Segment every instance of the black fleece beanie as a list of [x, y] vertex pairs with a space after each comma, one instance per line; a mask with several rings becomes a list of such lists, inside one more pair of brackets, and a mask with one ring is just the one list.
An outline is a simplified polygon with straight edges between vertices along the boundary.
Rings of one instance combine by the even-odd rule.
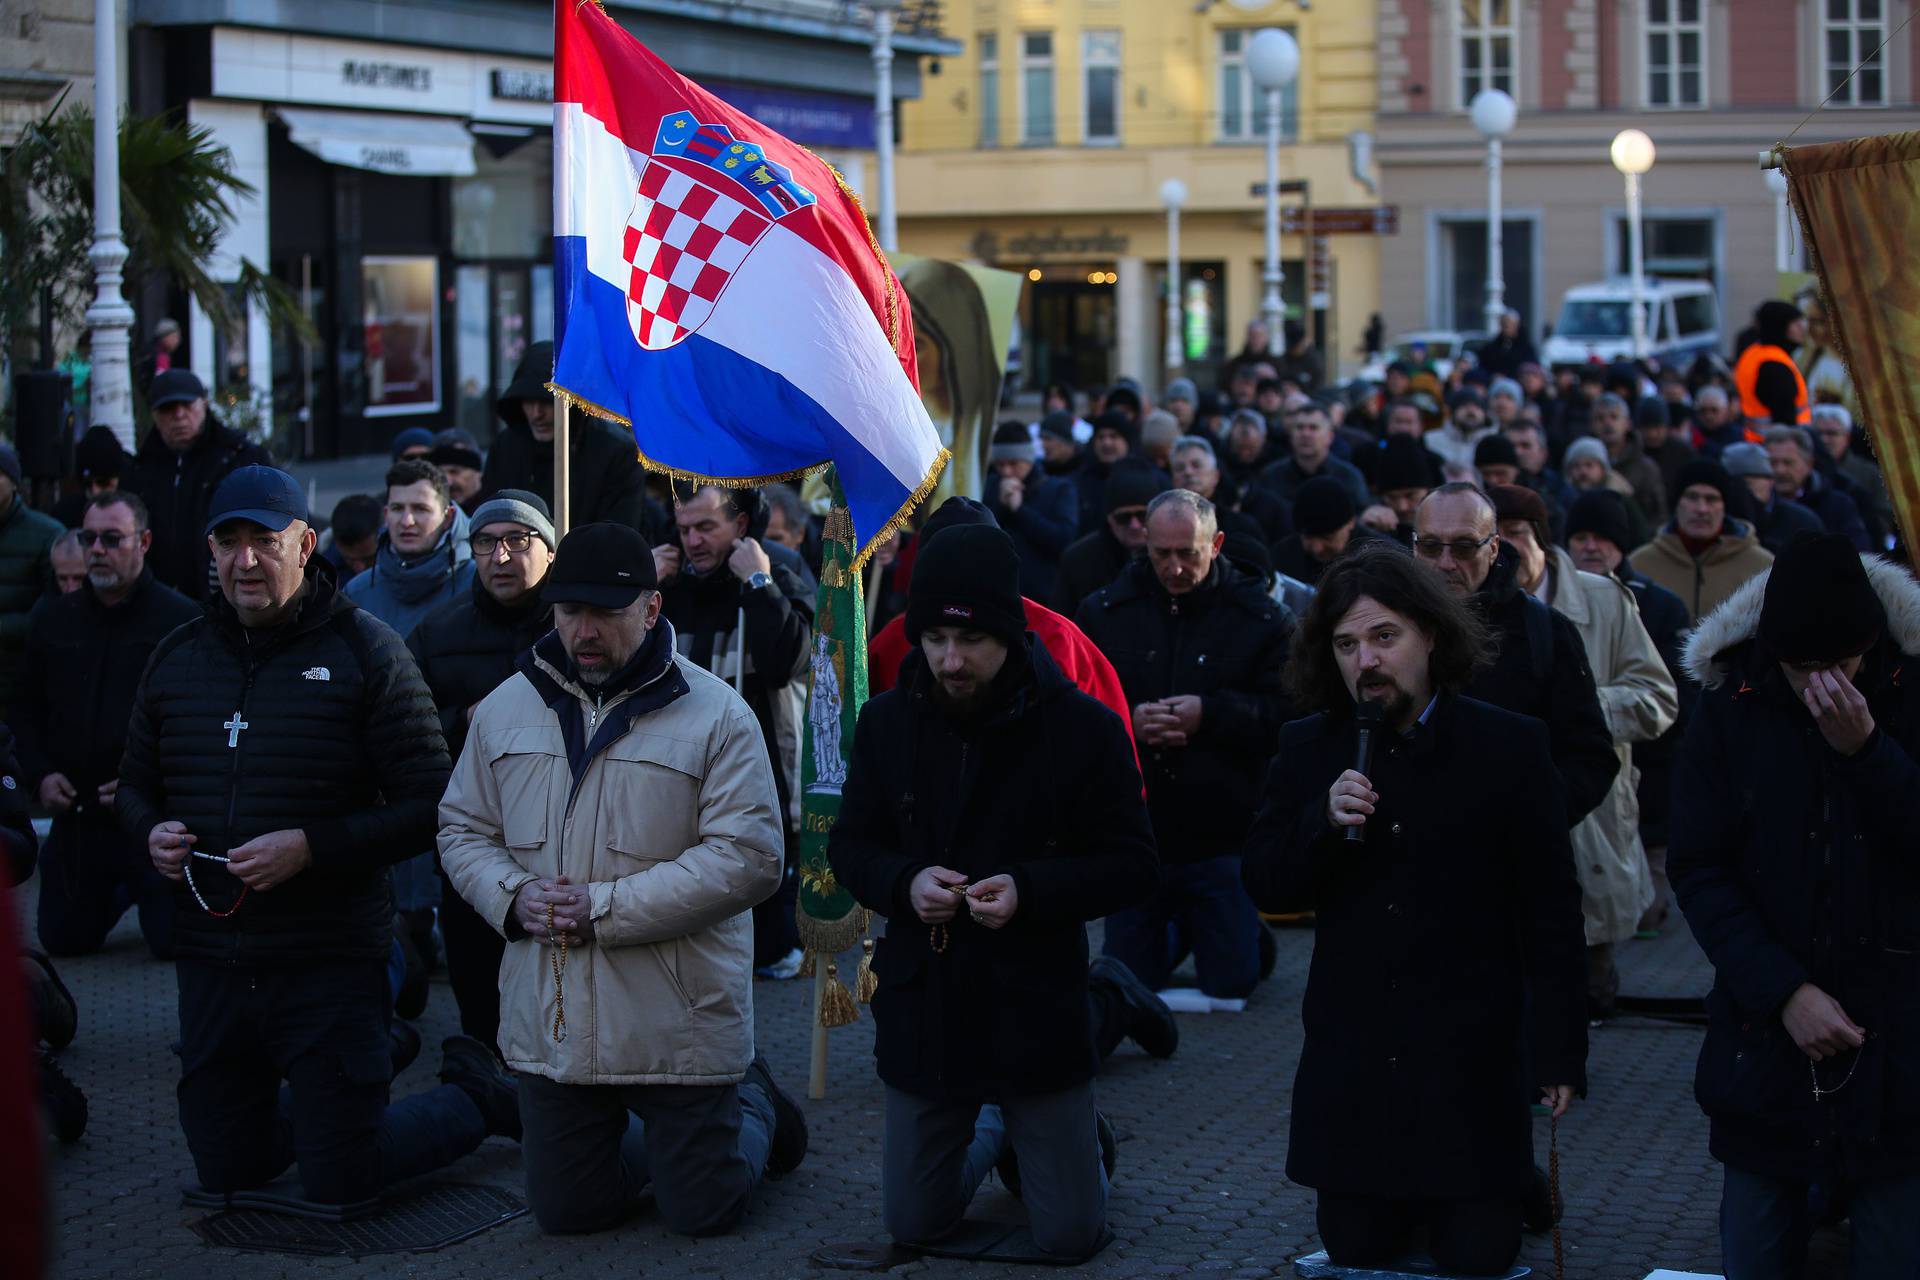
[[925, 628], [946, 625], [980, 631], [1015, 647], [1026, 632], [1024, 604], [1019, 589], [1019, 559], [1011, 540], [1000, 528], [976, 524], [956, 524], [938, 531], [920, 550], [914, 563], [904, 627], [909, 643], [918, 644]]

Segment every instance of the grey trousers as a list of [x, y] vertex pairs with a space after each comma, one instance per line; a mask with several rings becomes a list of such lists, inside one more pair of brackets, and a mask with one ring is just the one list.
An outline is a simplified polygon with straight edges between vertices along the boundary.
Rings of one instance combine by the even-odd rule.
[[956, 1227], [987, 1174], [1011, 1142], [1017, 1155], [1021, 1188], [1035, 1242], [1047, 1253], [1078, 1261], [1091, 1253], [1104, 1234], [1109, 1186], [1100, 1154], [1091, 1084], [1051, 1094], [1007, 1099], [996, 1105], [938, 1103], [892, 1088], [887, 1088], [883, 1156], [884, 1225], [896, 1243], [933, 1243]]
[[521, 1147], [531, 1211], [544, 1232], [557, 1233], [593, 1232], [613, 1227], [633, 1213], [642, 1192], [651, 1183], [662, 1218], [671, 1230], [691, 1236], [722, 1234], [738, 1224], [766, 1167], [774, 1123], [772, 1102], [758, 1086], [590, 1086], [562, 1084], [524, 1073], [518, 1077], [523, 1136]]

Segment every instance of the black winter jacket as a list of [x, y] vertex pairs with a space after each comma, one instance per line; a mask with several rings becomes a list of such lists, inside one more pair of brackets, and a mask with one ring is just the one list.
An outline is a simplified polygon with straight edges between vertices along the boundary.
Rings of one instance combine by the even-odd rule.
[[[1841, 1175], [1858, 1180], [1920, 1175], [1920, 869], [1913, 838], [1920, 825], [1920, 588], [1899, 568], [1877, 561], [1871, 577], [1890, 619], [1887, 634], [1867, 656], [1853, 683], [1866, 698], [1877, 729], [1861, 752], [1845, 758], [1832, 749], [1753, 639], [1768, 574], [1762, 574], [1702, 621], [1686, 652], [1690, 672], [1708, 682], [1677, 757], [1668, 869], [1680, 907], [1715, 969], [1707, 1035], [1697, 1064], [1696, 1097], [1711, 1119], [1711, 1151], [1728, 1166], [1805, 1182]], [[1817, 985], [1869, 1034], [1864, 1047], [1814, 1065], [1790, 1038], [1780, 1018], [1784, 1002], [1806, 981]], [[1815, 1078], [1831, 1096], [1815, 1101]]]
[[1048, 477], [1036, 467], [1024, 481], [1022, 503], [1017, 511], [1000, 502], [1001, 478], [995, 473], [988, 474], [983, 502], [1013, 542], [1019, 561], [1020, 592], [1026, 598], [1045, 601], [1052, 598], [1060, 557], [1078, 535], [1079, 499], [1074, 485], [1067, 479]]
[[1141, 561], [1082, 605], [1075, 621], [1116, 668], [1130, 706], [1184, 694], [1199, 695], [1203, 706], [1199, 729], [1184, 747], [1138, 745], [1157, 845], [1164, 862], [1183, 863], [1239, 853], [1258, 801], [1259, 787], [1290, 709], [1281, 684], [1293, 627], [1292, 614], [1266, 594], [1262, 584], [1219, 557], [1198, 589], [1177, 598], [1166, 593], [1148, 562]]
[[1678, 694], [1678, 713], [1674, 725], [1653, 741], [1632, 744], [1632, 759], [1640, 774], [1637, 790], [1640, 809], [1640, 832], [1646, 848], [1661, 848], [1667, 844], [1672, 798], [1673, 757], [1686, 729], [1700, 688], [1685, 673], [1682, 652], [1690, 621], [1685, 603], [1674, 593], [1633, 570], [1629, 562], [1622, 560], [1613, 575], [1633, 592], [1642, 621], [1675, 682]]
[[[664, 540], [672, 525], [649, 502], [634, 440], [629, 433], [577, 412], [570, 418], [570, 523], [574, 527], [597, 522], [614, 522], [640, 530], [655, 542]], [[517, 403], [512, 405], [512, 420], [495, 438], [486, 457], [480, 490], [482, 502], [503, 489], [519, 489], [536, 493], [552, 509], [554, 492], [554, 451], [552, 441], [536, 442]], [[502, 403], [501, 417], [508, 418], [508, 404]]]
[[[926, 1098], [973, 1100], [1054, 1092], [1087, 1082], [1097, 1068], [1088, 1001], [1086, 922], [1142, 901], [1156, 882], [1157, 864], [1131, 745], [1115, 713], [1073, 687], [1031, 632], [990, 689], [987, 712], [972, 722], [956, 722], [937, 706], [926, 661], [917, 647], [905, 660], [899, 685], [863, 706], [829, 856], [834, 875], [862, 904], [889, 917], [872, 964], [880, 986], [873, 1000], [877, 1072], [886, 1084]], [[921, 870], [936, 864], [978, 880], [1009, 873], [1017, 888], [1016, 915], [997, 932], [971, 923], [964, 910], [938, 933], [921, 922], [909, 904], [910, 883]]]
[[1397, 1199], [1464, 1199], [1516, 1194], [1532, 1176], [1530, 1103], [1541, 1086], [1585, 1084], [1586, 1030], [1583, 919], [1560, 782], [1549, 762], [1547, 733], [1539, 723], [1471, 699], [1445, 696], [1406, 739], [1385, 731], [1367, 775], [1381, 799], [1362, 843], [1349, 843], [1325, 816], [1329, 788], [1357, 757], [1351, 709], [1286, 725], [1242, 863], [1243, 881], [1261, 910], [1317, 912], [1314, 952], [1302, 1009], [1306, 1036], [1294, 1086], [1287, 1177], [1325, 1192]]
[[542, 602], [538, 585], [514, 609], [502, 604], [487, 592], [477, 576], [467, 596], [441, 605], [418, 623], [406, 642], [434, 699], [450, 755], [457, 760], [466, 736], [468, 711], [514, 673], [518, 657], [552, 629], [552, 608]]
[[140, 680], [157, 645], [176, 628], [201, 616], [201, 608], [159, 581], [148, 570], [121, 604], [108, 608], [89, 584], [70, 594], [45, 596], [34, 612], [27, 645], [23, 705], [14, 722], [25, 780], [32, 794], [49, 773], [63, 773], [77, 790], [74, 812], [84, 813], [96, 806], [97, 787], [117, 777]]
[[269, 455], [240, 432], [225, 426], [209, 411], [200, 436], [185, 453], [176, 453], [164, 443], [157, 429], [150, 430], [136, 454], [121, 487], [138, 495], [149, 509], [154, 536], [147, 563], [156, 578], [197, 603], [208, 597], [210, 557], [204, 528], [213, 491], [232, 470], [247, 465], [273, 465]]
[[29, 506], [23, 496], [16, 496], [0, 517], [0, 714], [16, 719], [24, 693], [24, 656], [32, 612], [38, 601], [53, 593], [50, 565], [50, 546], [63, 532], [57, 521]]
[[0, 884], [10, 887], [22, 884], [31, 877], [36, 863], [38, 841], [29, 813], [30, 798], [16, 756], [13, 735], [5, 723], [0, 723], [0, 866], [5, 872]]
[[1469, 696], [1544, 722], [1549, 733], [1553, 761], [1563, 780], [1569, 828], [1576, 824], [1603, 801], [1620, 767], [1579, 633], [1570, 620], [1519, 589], [1515, 574], [1517, 563], [1513, 550], [1503, 544], [1485, 583], [1471, 599], [1495, 635], [1499, 650], [1494, 665], [1480, 672], [1465, 690]]
[[[202, 618], [175, 630], [156, 650], [136, 694], [115, 808], [127, 833], [144, 844], [153, 825], [177, 819], [197, 838], [196, 853], [220, 855], [257, 836], [294, 827], [304, 831], [313, 855], [309, 869], [266, 892], [249, 893], [232, 915], [219, 919], [198, 906], [185, 882], [177, 886], [176, 954], [242, 969], [388, 957], [393, 909], [388, 866], [434, 843], [438, 804], [450, 774], [449, 762], [430, 694], [400, 636], [339, 593], [331, 566], [317, 557], [308, 562], [305, 598], [290, 621], [268, 631], [244, 629], [222, 596], [212, 597]], [[230, 908], [243, 888], [219, 863], [190, 858], [194, 883], [215, 910]]]
[[1099, 529], [1080, 538], [1067, 547], [1060, 560], [1050, 606], [1065, 617], [1072, 618], [1086, 599], [1115, 580], [1135, 557], [1112, 532], [1103, 519]]

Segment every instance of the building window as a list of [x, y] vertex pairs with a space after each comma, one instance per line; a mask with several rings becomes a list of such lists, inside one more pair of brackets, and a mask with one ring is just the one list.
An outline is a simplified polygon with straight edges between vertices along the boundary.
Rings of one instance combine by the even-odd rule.
[[[1265, 137], [1267, 122], [1265, 96], [1254, 87], [1245, 67], [1245, 46], [1254, 33], [1253, 29], [1223, 29], [1219, 33], [1218, 79], [1217, 83], [1218, 123], [1217, 138], [1224, 142], [1259, 141]], [[1284, 139], [1291, 141], [1297, 137], [1298, 80], [1281, 91], [1281, 132]]]
[[[1881, 47], [1886, 38], [1884, 0], [1823, 0], [1825, 17], [1823, 23], [1824, 91], [1832, 93], [1832, 105], [1855, 106], [1886, 106], [1885, 65]], [[1857, 65], [1860, 69], [1848, 79]]]
[[1026, 145], [1051, 145], [1055, 140], [1053, 43], [1051, 32], [1028, 32], [1021, 35], [1021, 142]]
[[979, 146], [984, 147], [996, 147], [1000, 145], [999, 97], [1000, 88], [997, 41], [997, 34], [985, 33], [978, 36], [980, 120]]
[[1083, 33], [1083, 96], [1085, 113], [1083, 139], [1087, 144], [1117, 144], [1119, 140], [1121, 33], [1117, 30], [1096, 30]]
[[1646, 73], [1645, 102], [1649, 108], [1697, 108], [1705, 105], [1704, 68], [1704, 0], [1646, 0]]
[[1496, 88], [1515, 95], [1514, 53], [1516, 44], [1514, 17], [1515, 0], [1459, 0], [1458, 78], [1460, 107], [1464, 111], [1479, 92], [1487, 88]]
[[[1720, 226], [1716, 216], [1700, 213], [1650, 211], [1643, 215], [1643, 259], [1645, 275], [1651, 278], [1706, 281], [1718, 287], [1721, 255]], [[1615, 268], [1610, 274], [1623, 275], [1630, 271], [1630, 231], [1624, 212], [1617, 211], [1612, 214], [1611, 266]]]

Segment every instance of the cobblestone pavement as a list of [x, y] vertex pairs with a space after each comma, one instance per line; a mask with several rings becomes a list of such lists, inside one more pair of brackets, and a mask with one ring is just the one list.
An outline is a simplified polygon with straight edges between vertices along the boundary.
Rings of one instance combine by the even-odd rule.
[[[191, 1173], [174, 1112], [175, 985], [171, 967], [148, 960], [129, 915], [101, 955], [60, 963], [80, 1006], [80, 1034], [61, 1062], [90, 1095], [93, 1118], [86, 1138], [52, 1157], [58, 1275], [66, 1280], [371, 1275], [415, 1277], [790, 1277], [835, 1275], [812, 1267], [808, 1255], [823, 1243], [878, 1240], [881, 1091], [872, 1072], [869, 1020], [832, 1034], [830, 1097], [807, 1105], [812, 1151], [796, 1174], [762, 1188], [744, 1228], [729, 1238], [692, 1241], [668, 1235], [651, 1215], [600, 1237], [545, 1239], [525, 1217], [432, 1255], [390, 1255], [359, 1262], [208, 1249], [186, 1226], [199, 1215], [178, 1202]], [[1312, 944], [1310, 931], [1281, 931], [1279, 969], [1240, 1015], [1182, 1016], [1179, 1054], [1163, 1063], [1124, 1045], [1098, 1083], [1099, 1099], [1122, 1140], [1110, 1217], [1117, 1241], [1082, 1271], [1110, 1278], [1210, 1275], [1245, 1277], [1291, 1276], [1290, 1259], [1315, 1248], [1312, 1195], [1283, 1177], [1292, 1077], [1300, 1041], [1298, 1001]], [[1720, 1180], [1691, 1091], [1697, 1027], [1625, 1017], [1594, 1033], [1591, 1097], [1560, 1128], [1568, 1276], [1636, 1280], [1655, 1267], [1718, 1273], [1715, 1216]], [[780, 1081], [800, 1095], [806, 1082], [809, 983], [758, 983], [758, 1038]], [[1707, 966], [1682, 929], [1657, 942], [1623, 946], [1624, 991], [1704, 992]], [[403, 1093], [432, 1085], [440, 1039], [455, 1030], [451, 994], [438, 982], [421, 1028], [428, 1047], [395, 1085]], [[518, 1188], [522, 1166], [513, 1144], [496, 1138], [446, 1176]], [[893, 1274], [995, 1280], [1023, 1270], [921, 1259]], [[992, 1182], [974, 1204], [974, 1216], [1017, 1219], [1020, 1206]], [[1521, 1260], [1552, 1275], [1551, 1239], [1529, 1236]], [[1834, 1240], [1821, 1241], [1815, 1275], [1841, 1275], [1843, 1256]], [[1544, 1161], [1547, 1136], [1543, 1119], [1536, 1140]], [[31, 886], [20, 903], [30, 917]]]

